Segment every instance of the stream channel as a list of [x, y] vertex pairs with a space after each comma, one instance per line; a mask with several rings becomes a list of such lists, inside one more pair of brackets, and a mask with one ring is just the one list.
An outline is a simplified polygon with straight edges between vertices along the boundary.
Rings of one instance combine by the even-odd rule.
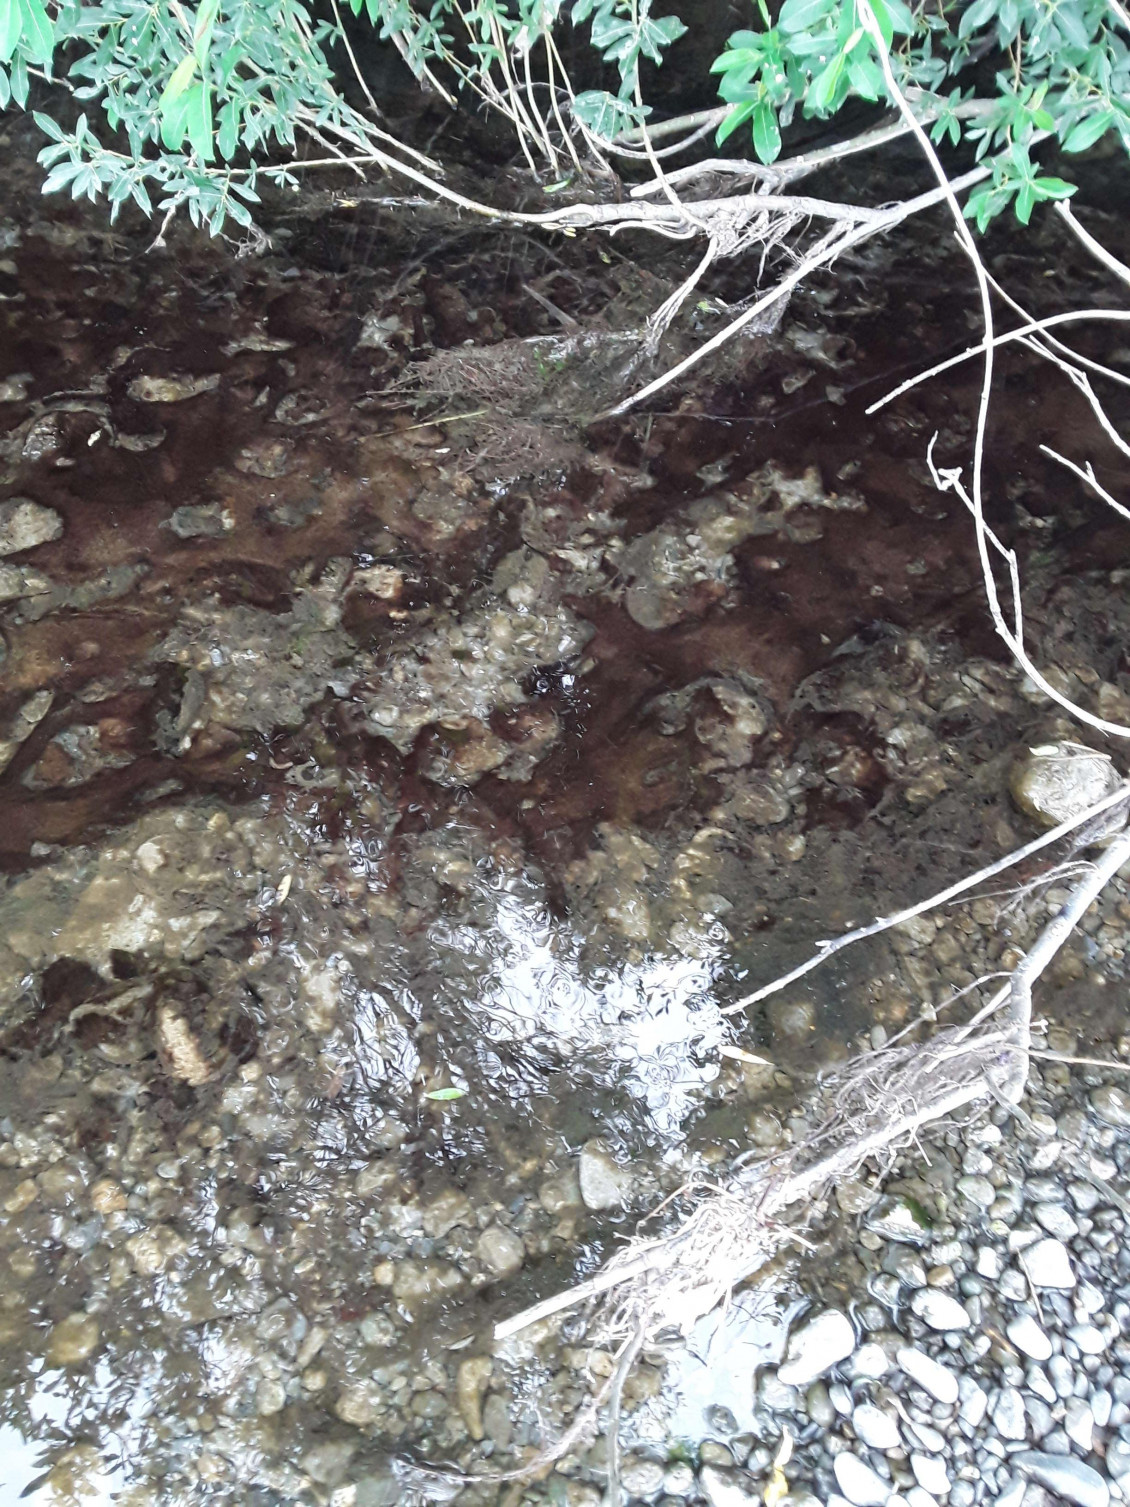
[[[408, 1501], [599, 1503], [599, 1454], [582, 1450], [527, 1487], [423, 1473], [509, 1471], [567, 1424], [609, 1362], [557, 1325], [494, 1351], [493, 1322], [590, 1274], [683, 1179], [801, 1134], [805, 1083], [1008, 959], [1023, 926], [990, 899], [870, 944], [741, 1017], [720, 1009], [833, 935], [994, 859], [1038, 830], [1009, 800], [1008, 769], [1024, 747], [1075, 731], [1009, 663], [986, 619], [968, 518], [924, 468], [932, 433], [946, 464], [965, 455], [980, 374], [972, 362], [869, 418], [864, 407], [904, 376], [978, 338], [974, 290], [940, 217], [843, 259], [748, 347], [727, 382], [585, 432], [461, 420], [482, 398], [416, 401], [405, 375], [430, 353], [555, 332], [529, 281], [581, 316], [588, 272], [577, 247], [439, 236], [422, 252], [373, 204], [279, 210], [270, 251], [243, 259], [182, 229], [152, 252], [150, 226], [110, 230], [98, 211], [38, 197], [33, 174], [14, 163], [0, 202], [0, 863], [0, 1502], [379, 1507]], [[1126, 526], [1038, 453], [1039, 441], [1076, 456], [1090, 425], [1082, 399], [1021, 351], [1003, 359], [988, 480], [1000, 527], [1023, 554], [1035, 656], [1081, 702], [1127, 720]], [[779, 1277], [775, 1299], [743, 1297], [667, 1357], [645, 1355], [626, 1392], [625, 1429], [677, 1458], [692, 1458], [724, 1409], [740, 1429], [799, 1296], [848, 1284], [853, 1260], [830, 1233]], [[1046, 981], [1042, 1008], [1098, 1041], [1111, 1033], [1129, 908], [1114, 896], [1101, 924], [1074, 939]], [[1047, 223], [1024, 240], [999, 231], [990, 264], [1040, 313], [1070, 279], [1101, 298], [1102, 283]], [[1126, 497], [1130, 467], [1112, 451], [1095, 457], [1106, 486]], [[588, 252], [622, 289], [643, 272]]]

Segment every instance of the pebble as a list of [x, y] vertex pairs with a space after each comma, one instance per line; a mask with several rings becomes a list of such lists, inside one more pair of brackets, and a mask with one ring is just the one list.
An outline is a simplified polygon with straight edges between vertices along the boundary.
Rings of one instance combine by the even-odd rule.
[[849, 1368], [853, 1379], [864, 1379], [877, 1380], [887, 1373], [891, 1364], [886, 1352], [880, 1344], [868, 1343], [859, 1348], [852, 1356]]
[[901, 1442], [898, 1425], [894, 1417], [875, 1405], [865, 1403], [855, 1408], [852, 1417], [852, 1425], [859, 1440], [868, 1447], [884, 1451], [897, 1448]]
[[628, 1497], [649, 1498], [657, 1494], [664, 1486], [664, 1467], [658, 1462], [639, 1455], [628, 1455], [622, 1460], [620, 1468], [621, 1486]]
[[999, 1434], [1006, 1439], [1016, 1441], [1024, 1439], [1027, 1432], [1024, 1402], [1021, 1394], [1015, 1387], [1004, 1387], [1001, 1391], [992, 1412], [992, 1421]]
[[987, 1178], [979, 1176], [963, 1176], [957, 1180], [957, 1188], [964, 1198], [977, 1207], [987, 1209], [994, 1203], [998, 1191]]
[[603, 1142], [593, 1139], [582, 1148], [578, 1165], [578, 1174], [581, 1197], [585, 1206], [590, 1210], [599, 1211], [624, 1207], [629, 1200], [633, 1179], [631, 1172], [617, 1164]]
[[1099, 1119], [1105, 1123], [1122, 1129], [1130, 1128], [1130, 1095], [1115, 1086], [1104, 1086], [1093, 1091], [1089, 1097], [1090, 1106]]
[[265, 1378], [259, 1382], [256, 1392], [256, 1410], [259, 1416], [264, 1417], [272, 1416], [282, 1411], [286, 1407], [287, 1396], [285, 1386], [282, 1381], [276, 1378]]
[[477, 1244], [477, 1252], [484, 1264], [499, 1278], [511, 1277], [522, 1267], [525, 1257], [523, 1241], [512, 1231], [501, 1225], [492, 1225], [480, 1235]]
[[1041, 1362], [1048, 1360], [1052, 1353], [1052, 1344], [1050, 1338], [1031, 1315], [1024, 1314], [1010, 1322], [1006, 1328], [1007, 1337], [1016, 1348], [1031, 1359]]
[[1033, 1210], [1036, 1220], [1048, 1234], [1062, 1241], [1071, 1240], [1079, 1233], [1078, 1225], [1072, 1216], [1061, 1204], [1047, 1202], [1036, 1205]]
[[971, 1429], [976, 1429], [984, 1419], [988, 1408], [988, 1396], [971, 1376], [963, 1376], [959, 1383], [960, 1404], [959, 1415], [961, 1422]]
[[702, 1467], [699, 1477], [700, 1488], [711, 1507], [748, 1507], [759, 1500], [756, 1484], [749, 1476], [735, 1470], [707, 1464]]
[[1109, 1507], [1109, 1490], [1107, 1484], [1097, 1471], [1071, 1456], [1061, 1456], [1039, 1452], [1023, 1452], [1013, 1457], [1013, 1462], [1036, 1482], [1079, 1507]]
[[1022, 1262], [1029, 1279], [1035, 1287], [1051, 1290], [1071, 1290], [1075, 1285], [1075, 1277], [1068, 1252], [1063, 1244], [1058, 1239], [1047, 1238], [1038, 1241], [1023, 1252]]
[[931, 1237], [932, 1231], [928, 1220], [923, 1212], [909, 1200], [886, 1196], [878, 1200], [864, 1222], [867, 1228], [891, 1241], [919, 1245], [926, 1243]]
[[99, 1346], [101, 1338], [100, 1326], [96, 1318], [79, 1311], [69, 1315], [56, 1324], [51, 1331], [45, 1356], [50, 1364], [62, 1366], [77, 1366], [89, 1359]]
[[1065, 1403], [1064, 1429], [1071, 1441], [1086, 1452], [1090, 1451], [1093, 1445], [1094, 1418], [1090, 1406], [1081, 1398], [1071, 1397]]
[[950, 1478], [943, 1460], [937, 1456], [915, 1453], [910, 1456], [910, 1465], [919, 1486], [933, 1496], [938, 1497], [946, 1495], [950, 1489]]
[[958, 1380], [952, 1371], [920, 1350], [909, 1346], [898, 1349], [896, 1357], [899, 1367], [914, 1381], [940, 1403], [949, 1407], [957, 1402], [959, 1393]]
[[828, 1371], [831, 1367], [851, 1354], [855, 1347], [855, 1330], [845, 1314], [834, 1308], [819, 1314], [790, 1335], [785, 1360], [778, 1370], [778, 1380], [792, 1386], [806, 1386]]
[[940, 1331], [957, 1331], [967, 1329], [972, 1321], [965, 1307], [951, 1296], [937, 1289], [927, 1288], [914, 1293], [911, 1302], [912, 1311], [931, 1328]]
[[63, 533], [63, 520], [56, 511], [26, 498], [16, 497], [0, 503], [0, 556], [12, 555], [58, 539]]
[[492, 1360], [485, 1356], [471, 1356], [460, 1362], [456, 1375], [456, 1397], [457, 1407], [472, 1440], [478, 1441], [484, 1438], [482, 1407], [483, 1398], [492, 1374]]
[[838, 1485], [845, 1498], [856, 1507], [883, 1507], [892, 1493], [892, 1486], [856, 1456], [846, 1451], [834, 1457], [833, 1468]]

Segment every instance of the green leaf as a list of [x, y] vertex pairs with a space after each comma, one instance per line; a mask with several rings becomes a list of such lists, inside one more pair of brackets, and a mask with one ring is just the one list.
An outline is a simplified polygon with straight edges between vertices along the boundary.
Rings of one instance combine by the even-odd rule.
[[7, 62], [11, 57], [20, 38], [23, 24], [23, 18], [20, 0], [0, 0], [0, 62]]
[[33, 114], [33, 119], [40, 130], [52, 140], [56, 142], [62, 142], [66, 139], [61, 128], [53, 118], [36, 110]]
[[753, 116], [752, 137], [755, 150], [760, 161], [767, 165], [775, 161], [781, 150], [781, 135], [775, 110], [767, 101], [762, 101], [756, 106]]
[[972, 35], [988, 23], [997, 13], [999, 0], [976, 0], [963, 12], [958, 27], [958, 39], [964, 39]]
[[1034, 180], [1033, 185], [1041, 199], [1065, 199], [1077, 193], [1077, 186], [1061, 178], [1054, 176], [1041, 176]]
[[1033, 183], [1025, 182], [1020, 185], [1016, 196], [1015, 211], [1018, 220], [1025, 226], [1029, 224], [1036, 197]]
[[466, 1096], [466, 1090], [458, 1087], [449, 1087], [426, 1092], [424, 1097], [430, 1100], [440, 1102], [452, 1102]]
[[806, 109], [812, 113], [820, 113], [830, 106], [838, 88], [845, 64], [845, 56], [841, 53], [832, 58], [829, 62], [813, 80], [806, 98]]
[[19, 0], [23, 18], [22, 35], [23, 44], [33, 61], [43, 66], [50, 65], [54, 48], [54, 29], [41, 0]]
[[175, 68], [158, 101], [158, 109], [164, 114], [188, 89], [197, 68], [197, 61], [194, 55], [188, 53]]
[[1068, 133], [1063, 142], [1063, 149], [1068, 152], [1081, 152], [1092, 146], [1107, 132], [1114, 120], [1114, 112], [1110, 110], [1101, 110], [1079, 122]]
[[833, 0], [786, 0], [780, 11], [777, 23], [780, 30], [787, 34], [812, 31], [818, 22], [830, 15], [834, 7]]
[[192, 88], [185, 97], [189, 102], [185, 114], [184, 124], [191, 146], [203, 162], [211, 162], [214, 158], [213, 125], [211, 94], [211, 87], [201, 82]]
[[219, 7], [219, 0], [204, 0], [197, 13], [193, 34], [193, 53], [202, 71], [205, 66]]
[[758, 107], [756, 101], [748, 100], [735, 106], [727, 115], [718, 127], [716, 134], [716, 145], [721, 145], [736, 129], [747, 121]]
[[625, 130], [640, 123], [644, 113], [635, 106], [612, 95], [606, 91], [590, 90], [577, 95], [573, 102], [573, 114], [594, 135], [603, 140], [610, 141]]

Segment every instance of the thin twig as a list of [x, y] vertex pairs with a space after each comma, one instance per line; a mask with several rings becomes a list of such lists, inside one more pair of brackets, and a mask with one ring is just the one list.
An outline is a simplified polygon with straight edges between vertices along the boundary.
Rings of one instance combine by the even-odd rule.
[[[997, 348], [1014, 341], [1022, 341], [1027, 337], [1060, 325], [1094, 320], [1117, 322], [1130, 322], [1130, 311], [1111, 310], [1071, 310], [1033, 321], [991, 338], [991, 347]], [[908, 379], [868, 406], [865, 412], [870, 416], [911, 389], [976, 356], [984, 356], [988, 347], [984, 340]]]
[[1083, 467], [1065, 457], [1047, 445], [1041, 443], [1040, 448], [1041, 452], [1047, 455], [1077, 475], [1104, 501], [1115, 511], [1125, 518], [1130, 520], [1130, 510], [1118, 501], [1098, 482], [1090, 462]]
[[1092, 255], [1124, 282], [1130, 284], [1130, 267], [1118, 259], [1080, 224], [1066, 201], [1058, 201], [1054, 207], [1072, 232]]
[[888, 930], [947, 903], [975, 886], [1020, 863], [1041, 850], [1057, 842], [1130, 798], [1130, 782], [1126, 782], [1115, 792], [1020, 848], [941, 891], [892, 915], [874, 921], [834, 939], [817, 943], [818, 951], [804, 963], [723, 1009], [722, 1014], [732, 1014], [776, 993], [815, 969], [845, 947]]

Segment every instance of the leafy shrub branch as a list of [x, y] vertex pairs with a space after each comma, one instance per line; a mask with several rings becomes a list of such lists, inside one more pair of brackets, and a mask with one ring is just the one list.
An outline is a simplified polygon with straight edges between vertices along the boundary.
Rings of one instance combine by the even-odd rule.
[[[442, 169], [387, 133], [375, 108], [357, 109], [347, 99], [349, 72], [357, 72], [371, 106], [380, 106], [360, 68], [336, 0], [324, 14], [297, 0], [204, 0], [195, 8], [176, 0], [0, 0], [0, 107], [26, 106], [33, 77], [59, 82], [84, 111], [69, 130], [49, 107], [34, 116], [46, 136], [44, 190], [107, 200], [112, 216], [129, 200], [147, 214], [169, 215], [181, 209], [216, 234], [230, 221], [250, 227], [262, 177], [293, 186], [299, 166], [336, 163], [401, 171], [442, 193]], [[898, 85], [937, 141], [967, 149], [987, 169], [965, 208], [981, 228], [1009, 206], [1025, 223], [1040, 200], [1067, 197], [1073, 186], [1038, 167], [1038, 144], [1054, 136], [1067, 153], [1086, 150], [1109, 133], [1130, 149], [1130, 24], [1118, 0], [870, 0]], [[419, 8], [409, 0], [347, 0], [355, 16], [398, 49], [419, 80], [457, 108], [486, 107], [507, 121], [531, 172], [586, 188], [588, 164], [653, 151], [648, 124], [661, 133], [645, 88], [688, 28], [676, 13], [657, 15], [646, 0], [439, 0]], [[704, 117], [721, 143], [746, 131], [760, 165], [776, 164], [794, 118], [832, 118], [850, 99], [892, 105], [873, 36], [855, 0], [785, 0], [774, 17], [767, 0], [754, 0], [749, 28], [735, 32], [713, 66], [722, 106]], [[616, 87], [575, 89], [558, 45], [565, 27], [586, 31], [594, 78], [614, 69]], [[703, 138], [701, 126], [669, 151], [685, 149]]]

